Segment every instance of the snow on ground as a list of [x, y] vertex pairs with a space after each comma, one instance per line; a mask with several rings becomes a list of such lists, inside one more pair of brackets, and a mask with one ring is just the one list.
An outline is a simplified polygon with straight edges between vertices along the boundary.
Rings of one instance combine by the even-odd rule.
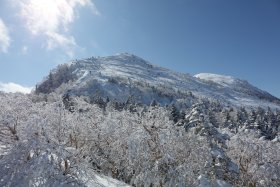
[[83, 74], [77, 81], [78, 82], [82, 82], [82, 81], [89, 73], [88, 69], [87, 71], [86, 69]]
[[228, 87], [235, 83], [238, 80], [230, 76], [218, 75], [219, 74], [203, 73], [199, 73], [201, 74], [194, 75], [194, 77], [204, 80], [208, 81], [212, 81], [223, 86]]
[[94, 174], [92, 178], [93, 179], [87, 180], [86, 185], [86, 186], [91, 187], [129, 187], [131, 186], [115, 179], [102, 175]]
[[262, 100], [255, 99], [242, 97], [237, 97], [233, 100], [230, 99], [230, 101], [234, 104], [238, 106], [249, 106], [254, 107], [256, 108], [260, 106], [266, 109], [269, 107], [271, 108], [280, 109], [280, 106], [278, 104], [271, 102], [269, 102]]
[[1, 145], [0, 143], [0, 156], [5, 154], [7, 149], [7, 146], [5, 145]]

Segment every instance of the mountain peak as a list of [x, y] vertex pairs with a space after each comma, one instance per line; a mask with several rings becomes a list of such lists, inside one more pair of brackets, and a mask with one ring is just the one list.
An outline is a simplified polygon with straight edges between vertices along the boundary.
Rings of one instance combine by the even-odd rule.
[[136, 65], [137, 66], [150, 67], [154, 66], [152, 64], [140, 57], [130, 53], [126, 53], [118, 53], [114, 55], [108, 56], [93, 56], [89, 58], [83, 60], [79, 60], [75, 62], [78, 63], [96, 63], [101, 65], [102, 64], [113, 64], [121, 66], [128, 66], [126, 65], [132, 66]]
[[193, 76], [187, 74], [175, 72], [152, 64], [141, 58], [135, 55], [127, 53], [121, 53], [116, 55], [103, 57], [93, 57], [82, 60], [78, 60], [70, 64], [66, 67], [61, 66], [53, 73], [51, 78], [45, 80], [42, 84], [38, 86], [38, 90], [44, 93], [49, 93], [56, 90], [63, 83], [68, 83], [67, 89], [77, 95], [88, 95], [92, 96], [96, 95], [124, 102], [132, 96], [136, 102], [149, 105], [152, 101], [156, 101], [160, 104], [164, 105], [174, 103], [178, 103], [181, 105], [192, 102], [192, 99], [206, 98], [218, 100], [226, 105], [256, 107], [260, 106], [264, 107], [279, 108], [280, 100], [266, 92], [259, 89], [253, 86], [247, 82], [233, 77], [208, 73], [203, 73]]
[[[137, 56], [131, 53], [125, 52], [121, 53], [117, 53], [116, 55], [113, 56], [120, 56], [127, 57], [131, 57], [132, 58], [137, 57]], [[138, 58], [140, 58], [139, 56]]]

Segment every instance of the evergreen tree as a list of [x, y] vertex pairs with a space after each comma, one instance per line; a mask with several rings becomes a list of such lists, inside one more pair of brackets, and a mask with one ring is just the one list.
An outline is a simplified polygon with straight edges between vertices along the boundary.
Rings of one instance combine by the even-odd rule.
[[176, 124], [178, 122], [181, 117], [180, 112], [176, 106], [174, 105], [176, 104], [172, 104], [171, 107], [171, 120], [173, 120]]

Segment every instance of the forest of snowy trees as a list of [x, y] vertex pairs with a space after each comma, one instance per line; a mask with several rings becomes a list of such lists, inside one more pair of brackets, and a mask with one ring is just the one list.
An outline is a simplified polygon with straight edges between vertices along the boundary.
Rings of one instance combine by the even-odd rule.
[[47, 95], [34, 93], [29, 95], [0, 93], [0, 186], [67, 186], [71, 184], [75, 186], [90, 186], [90, 181], [98, 180], [95, 174], [109, 176], [132, 186], [222, 186], [280, 186], [280, 112], [274, 109], [252, 108], [233, 108], [225, 107], [218, 102], [206, 99], [198, 99], [195, 103], [183, 108], [175, 104], [162, 106], [154, 100], [149, 106], [140, 104], [133, 101], [132, 97], [128, 98], [126, 102], [119, 102], [108, 98], [61, 95], [54, 92]]

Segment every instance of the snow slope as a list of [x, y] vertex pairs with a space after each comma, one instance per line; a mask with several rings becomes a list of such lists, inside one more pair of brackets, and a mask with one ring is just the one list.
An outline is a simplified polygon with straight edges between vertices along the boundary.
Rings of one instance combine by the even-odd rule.
[[77, 78], [70, 86], [69, 90], [72, 94], [81, 95], [97, 95], [106, 98], [115, 99], [124, 102], [131, 96], [138, 102], [146, 104], [150, 104], [154, 100], [164, 105], [180, 101], [183, 102], [189, 101], [193, 96], [197, 98], [209, 98], [221, 101], [223, 104], [228, 105], [251, 107], [265, 107], [280, 108], [280, 100], [266, 92], [259, 89], [251, 85], [246, 81], [227, 76], [203, 73], [194, 76], [176, 72], [154, 65], [134, 55], [126, 53], [116, 55], [104, 57], [93, 57], [86, 59], [74, 61], [68, 64], [70, 70]]
[[231, 86], [237, 82], [238, 82], [238, 80], [230, 76], [219, 75], [217, 74], [205, 73], [201, 73], [194, 76], [194, 77], [198, 78], [202, 80], [211, 81], [221, 85], [222, 86], [226, 87], [230, 87]]
[[[244, 103], [244, 105], [255, 106], [270, 106], [269, 102], [273, 102], [278, 105], [279, 105], [279, 100], [268, 93], [255, 87], [247, 82], [247, 81], [235, 78], [230, 76], [220, 75], [208, 73], [201, 73], [194, 76], [195, 77], [209, 84], [213, 84], [220, 88], [223, 92], [227, 93], [230, 95], [234, 95], [238, 99], [240, 103]], [[273, 108], [274, 105], [275, 104], [271, 105]]]

